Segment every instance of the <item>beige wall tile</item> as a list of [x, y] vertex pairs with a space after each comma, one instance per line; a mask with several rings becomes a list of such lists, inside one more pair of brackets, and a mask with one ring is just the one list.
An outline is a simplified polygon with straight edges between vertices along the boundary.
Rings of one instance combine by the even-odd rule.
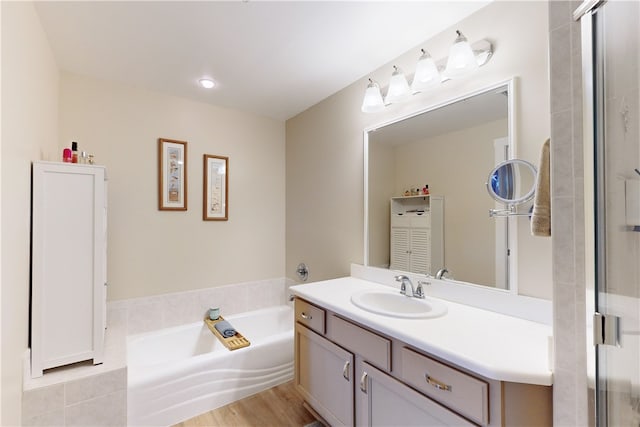
[[60, 384], [36, 389], [28, 390], [23, 393], [22, 402], [22, 411], [23, 417], [29, 418], [58, 410], [63, 409], [64, 405], [64, 386]]
[[111, 394], [84, 401], [66, 407], [66, 426], [76, 426], [80, 427], [93, 426], [126, 426], [127, 405], [126, 389]]
[[23, 414], [22, 426], [27, 427], [51, 427], [64, 426], [65, 422], [65, 413], [63, 408], [58, 410], [31, 417], [26, 416]]
[[122, 390], [126, 391], [127, 385], [127, 369], [123, 368], [118, 370], [69, 382], [64, 385], [65, 389], [65, 403], [67, 406]]

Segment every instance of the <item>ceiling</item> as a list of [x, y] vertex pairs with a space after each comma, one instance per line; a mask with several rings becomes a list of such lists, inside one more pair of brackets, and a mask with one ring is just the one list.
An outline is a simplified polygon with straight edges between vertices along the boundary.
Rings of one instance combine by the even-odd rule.
[[[353, 1], [280, 1], [232, 1], [144, 1], [136, 2], [80, 1], [71, 2], [45, 1], [36, 3], [37, 10], [59, 66], [63, 70], [254, 113], [281, 120], [292, 117], [340, 90], [488, 4], [490, 0], [460, 1]], [[203, 77], [211, 77], [218, 83], [215, 89], [205, 90], [196, 83]]]

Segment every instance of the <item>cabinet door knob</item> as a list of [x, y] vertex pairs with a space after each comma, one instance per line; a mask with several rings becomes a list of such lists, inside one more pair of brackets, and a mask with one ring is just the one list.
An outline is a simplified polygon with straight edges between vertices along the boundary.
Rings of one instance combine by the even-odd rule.
[[366, 371], [364, 371], [361, 377], [360, 382], [360, 390], [366, 394], [367, 392], [367, 381], [368, 375]]
[[452, 389], [451, 385], [448, 385], [431, 377], [427, 374], [425, 374], [425, 378], [428, 384], [439, 390], [448, 391], [452, 391]]
[[310, 315], [305, 314], [307, 313], [301, 312], [301, 313], [301, 317], [305, 319], [310, 320], [312, 319], [312, 316]]
[[343, 375], [344, 379], [348, 381], [350, 380], [349, 369], [350, 365], [350, 361], [346, 361], [343, 368]]

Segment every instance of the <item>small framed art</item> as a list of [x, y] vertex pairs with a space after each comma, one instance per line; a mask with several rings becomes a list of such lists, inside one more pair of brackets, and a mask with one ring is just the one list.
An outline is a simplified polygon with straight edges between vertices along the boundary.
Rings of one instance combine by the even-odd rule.
[[228, 157], [219, 156], [204, 154], [203, 158], [204, 162], [203, 203], [203, 220], [218, 220], [223, 221], [228, 220], [228, 182], [229, 172]]
[[158, 176], [158, 188], [159, 194], [158, 201], [159, 205], [158, 210], [166, 210], [187, 211], [187, 142], [160, 138], [158, 141], [158, 157], [159, 161]]

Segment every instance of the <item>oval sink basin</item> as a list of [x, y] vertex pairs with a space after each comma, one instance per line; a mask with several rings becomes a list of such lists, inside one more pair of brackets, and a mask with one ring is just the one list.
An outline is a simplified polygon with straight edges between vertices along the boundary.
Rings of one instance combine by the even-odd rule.
[[356, 306], [364, 310], [374, 313], [397, 318], [422, 319], [440, 317], [447, 313], [447, 307], [442, 303], [429, 299], [420, 299], [403, 295], [397, 291], [389, 290], [367, 290], [356, 293], [351, 296], [351, 302]]

